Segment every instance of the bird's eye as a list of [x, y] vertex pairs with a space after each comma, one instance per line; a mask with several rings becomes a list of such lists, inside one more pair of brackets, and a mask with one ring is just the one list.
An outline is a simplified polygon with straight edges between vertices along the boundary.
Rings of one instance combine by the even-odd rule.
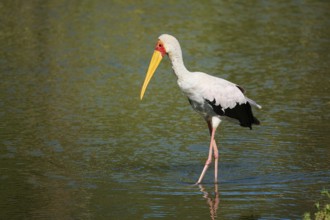
[[157, 45], [160, 47], [162, 47], [162, 44]]

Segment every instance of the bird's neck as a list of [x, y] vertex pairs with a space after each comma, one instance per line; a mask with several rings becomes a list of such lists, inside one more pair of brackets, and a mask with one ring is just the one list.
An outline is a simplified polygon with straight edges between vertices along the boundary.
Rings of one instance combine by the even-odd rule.
[[179, 79], [183, 77], [190, 72], [186, 69], [186, 68], [184, 64], [182, 56], [182, 52], [181, 51], [177, 51], [177, 53], [173, 54], [169, 54], [169, 57], [171, 61], [173, 70], [176, 75]]

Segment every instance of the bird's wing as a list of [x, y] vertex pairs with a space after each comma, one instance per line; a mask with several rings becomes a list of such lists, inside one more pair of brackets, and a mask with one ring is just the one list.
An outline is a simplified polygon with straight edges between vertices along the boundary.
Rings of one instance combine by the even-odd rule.
[[260, 109], [262, 108], [262, 106], [258, 104], [253, 100], [247, 97], [245, 97], [248, 102], [252, 105], [255, 106]]
[[[243, 93], [243, 89], [235, 84], [223, 79], [208, 75], [203, 73], [196, 72], [190, 75], [192, 76], [188, 80], [187, 78], [183, 81], [178, 80], [179, 85], [183, 92], [187, 95], [190, 102], [195, 110], [197, 109], [204, 113], [208, 114], [208, 111], [204, 104], [208, 104], [212, 108], [214, 112], [220, 116], [226, 116], [230, 118], [237, 119], [241, 126], [248, 127], [252, 128], [252, 124], [261, 124], [253, 115], [250, 104], [260, 107], [260, 106], [250, 99], [246, 97]], [[203, 109], [196, 108], [196, 106], [205, 106], [201, 108]]]
[[216, 106], [221, 106], [221, 109], [224, 110], [228, 108], [230, 109], [234, 108], [238, 104], [243, 104], [248, 103], [259, 108], [262, 108], [256, 102], [248, 98], [244, 94], [245, 90], [241, 87], [235, 84], [224, 79], [213, 76], [200, 72], [193, 72], [184, 81], [178, 81], [178, 83], [183, 92], [187, 95], [190, 100], [193, 100], [199, 103], [204, 103], [204, 101], [212, 102]]
[[235, 84], [223, 79], [208, 75], [207, 74], [199, 73], [198, 75], [199, 80], [204, 83], [196, 83], [195, 85], [196, 89], [200, 94], [204, 100], [212, 101], [216, 106], [220, 105], [223, 110], [228, 108], [232, 109], [238, 104], [243, 104], [248, 101], [244, 95], [242, 91], [243, 89]]
[[[260, 109], [262, 108], [262, 106], [258, 104], [253, 100], [245, 96], [246, 99], [248, 103]], [[245, 89], [238, 85], [236, 85], [240, 90], [244, 95], [245, 93]]]

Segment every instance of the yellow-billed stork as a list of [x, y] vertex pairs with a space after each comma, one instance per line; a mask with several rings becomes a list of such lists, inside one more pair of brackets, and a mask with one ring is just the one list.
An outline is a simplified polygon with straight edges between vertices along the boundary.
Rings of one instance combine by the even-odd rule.
[[148, 84], [163, 57], [167, 54], [171, 61], [174, 72], [178, 79], [177, 80], [178, 85], [182, 91], [188, 98], [189, 102], [194, 110], [201, 114], [206, 121], [208, 126], [211, 138], [210, 140], [209, 153], [205, 165], [199, 178], [196, 184], [200, 184], [208, 168], [212, 161], [212, 153], [215, 160], [215, 182], [217, 182], [218, 177], [218, 149], [214, 138], [216, 129], [219, 125], [222, 119], [226, 118], [235, 119], [242, 126], [252, 128], [252, 124], [259, 125], [260, 123], [258, 119], [253, 116], [251, 105], [261, 108], [258, 104], [244, 95], [244, 89], [237, 85], [226, 80], [200, 72], [191, 72], [187, 70], [184, 64], [180, 44], [176, 38], [167, 34], [162, 34], [158, 40], [152, 57], [149, 66], [140, 94], [140, 99], [142, 100]]

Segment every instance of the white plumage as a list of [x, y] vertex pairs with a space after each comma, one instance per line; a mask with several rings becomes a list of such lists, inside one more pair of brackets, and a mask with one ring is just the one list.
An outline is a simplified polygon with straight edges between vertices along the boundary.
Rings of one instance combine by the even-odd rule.
[[244, 90], [237, 85], [226, 80], [200, 72], [191, 72], [186, 69], [182, 57], [182, 53], [180, 45], [176, 38], [167, 34], [162, 34], [159, 38], [152, 58], [148, 70], [141, 92], [140, 98], [142, 99], [147, 86], [162, 58], [167, 54], [171, 61], [173, 70], [178, 79], [177, 80], [178, 85], [182, 91], [187, 97], [192, 107], [204, 117], [208, 125], [211, 137], [209, 152], [209, 155], [199, 179], [198, 179], [197, 183], [201, 183], [206, 171], [212, 160], [212, 153], [214, 153], [215, 163], [215, 182], [217, 182], [218, 162], [218, 149], [214, 139], [215, 131], [224, 116], [237, 120], [241, 126], [252, 128], [252, 124], [257, 124], [261, 123], [252, 115], [251, 105], [261, 108], [258, 104], [244, 95]]
[[252, 100], [244, 96], [243, 92], [239, 88], [236, 84], [220, 78], [200, 72], [189, 72], [186, 68], [183, 62], [182, 53], [180, 45], [177, 39], [173, 36], [166, 34], [162, 34], [159, 38], [164, 44], [165, 49], [172, 63], [174, 72], [178, 78], [177, 82], [180, 88], [185, 95], [192, 101], [202, 104], [204, 104], [205, 100], [214, 101], [216, 106], [221, 106], [223, 111], [228, 108], [232, 109], [238, 104], [244, 104], [247, 102], [259, 108], [262, 107]]
[[246, 99], [244, 95], [238, 88], [236, 85], [230, 82], [223, 79], [208, 75], [204, 73], [200, 72], [194, 72], [190, 74], [190, 80], [186, 80], [182, 82], [178, 79], [178, 84], [182, 91], [187, 95], [189, 99], [199, 102], [203, 103], [205, 99], [210, 100], [210, 101], [215, 100], [215, 105], [221, 105], [223, 109], [230, 108], [234, 108], [237, 103], [241, 104], [246, 103]]

